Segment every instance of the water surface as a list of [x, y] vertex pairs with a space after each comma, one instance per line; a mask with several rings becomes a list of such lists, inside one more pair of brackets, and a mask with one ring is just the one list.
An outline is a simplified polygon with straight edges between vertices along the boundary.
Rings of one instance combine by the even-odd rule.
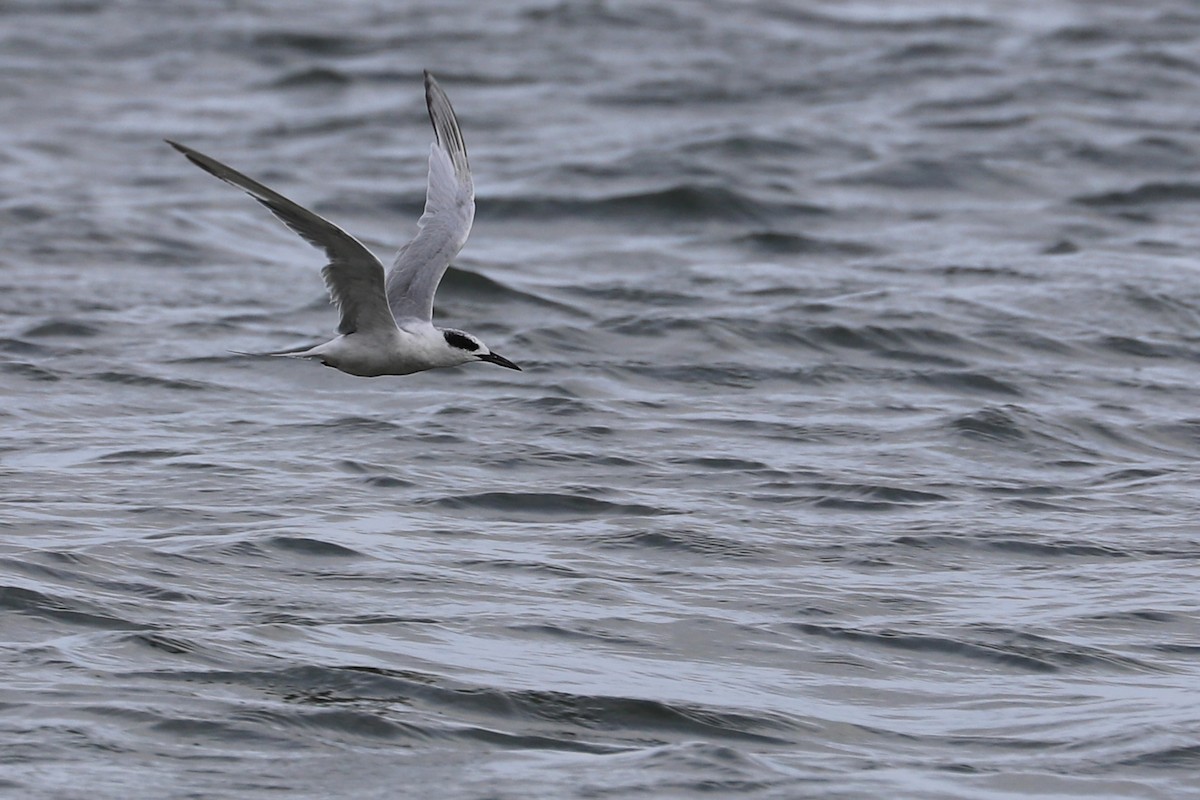
[[[19, 797], [681, 798], [869, 798], [1186, 797], [1200, 765], [1197, 497], [1200, 195], [1200, 11], [1191, 3], [626, 2], [369, 4], [83, 2], [0, 4], [0, 231], [0, 603], [2, 788]], [[356, 379], [313, 365], [232, 355], [317, 341], [337, 325], [318, 276], [322, 259], [249, 199], [201, 173], [160, 142], [170, 136], [230, 163], [335, 220], [385, 257], [411, 234], [423, 201], [428, 130], [420, 69], [437, 73], [461, 117], [479, 191], [476, 230], [438, 294], [438, 321], [478, 333], [525, 372], [475, 365], [400, 378]]]

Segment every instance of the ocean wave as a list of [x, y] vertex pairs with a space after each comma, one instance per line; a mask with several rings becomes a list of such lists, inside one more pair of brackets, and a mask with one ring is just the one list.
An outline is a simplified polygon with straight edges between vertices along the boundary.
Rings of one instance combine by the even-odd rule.
[[774, 218], [825, 214], [827, 210], [818, 205], [791, 201], [764, 201], [726, 186], [687, 183], [663, 188], [584, 199], [577, 196], [552, 197], [524, 196], [492, 197], [479, 204], [480, 219], [489, 220], [544, 219], [564, 218], [588, 220], [622, 220], [644, 227], [648, 224], [675, 221], [765, 222]]
[[443, 497], [435, 501], [438, 506], [451, 509], [489, 511], [535, 517], [568, 518], [591, 518], [597, 516], [653, 516], [670, 512], [666, 509], [642, 504], [609, 501], [574, 493], [496, 491]]

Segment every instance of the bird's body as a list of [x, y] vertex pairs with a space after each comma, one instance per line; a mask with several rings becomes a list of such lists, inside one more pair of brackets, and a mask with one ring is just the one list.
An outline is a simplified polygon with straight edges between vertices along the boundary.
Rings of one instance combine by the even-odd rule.
[[366, 377], [408, 374], [434, 368], [455, 366], [472, 361], [485, 361], [518, 370], [518, 366], [493, 352], [476, 336], [461, 331], [437, 328], [432, 324], [433, 298], [443, 274], [466, 241], [474, 218], [474, 191], [465, 147], [453, 108], [429, 72], [425, 73], [426, 100], [436, 139], [431, 149], [426, 204], [415, 238], [399, 250], [392, 267], [386, 274], [380, 261], [356, 239], [327, 220], [218, 161], [175, 142], [167, 141], [196, 165], [248, 193], [305, 240], [325, 251], [330, 263], [321, 272], [341, 317], [336, 338], [315, 346], [264, 354], [316, 360], [349, 374]]
[[359, 332], [341, 335], [325, 343], [300, 351], [271, 354], [314, 359], [351, 375], [366, 377], [375, 377], [387, 375], [405, 375], [433, 368], [456, 366], [475, 359], [473, 354], [447, 343], [444, 330], [427, 323], [412, 323], [404, 327], [396, 326], [393, 331]]

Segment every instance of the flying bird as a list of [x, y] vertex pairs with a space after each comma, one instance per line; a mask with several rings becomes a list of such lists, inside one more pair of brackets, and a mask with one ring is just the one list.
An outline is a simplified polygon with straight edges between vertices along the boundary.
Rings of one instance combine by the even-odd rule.
[[474, 191], [466, 150], [459, 124], [449, 100], [432, 75], [424, 71], [425, 98], [435, 137], [430, 154], [426, 202], [415, 237], [400, 249], [387, 273], [382, 264], [361, 242], [331, 222], [213, 158], [171, 140], [165, 140], [198, 167], [249, 194], [307, 242], [325, 251], [330, 262], [321, 271], [331, 299], [341, 314], [337, 337], [315, 346], [262, 354], [315, 360], [349, 374], [366, 377], [407, 374], [481, 360], [518, 371], [521, 367], [493, 351], [476, 336], [464, 331], [434, 327], [432, 320], [434, 294], [447, 268], [467, 240], [475, 214]]

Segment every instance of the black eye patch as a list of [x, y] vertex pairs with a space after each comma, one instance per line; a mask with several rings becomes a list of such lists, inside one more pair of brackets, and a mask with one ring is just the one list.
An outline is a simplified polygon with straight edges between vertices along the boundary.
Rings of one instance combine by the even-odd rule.
[[472, 352], [478, 350], [478, 345], [470, 338], [456, 331], [447, 330], [442, 332], [446, 341], [450, 346]]

